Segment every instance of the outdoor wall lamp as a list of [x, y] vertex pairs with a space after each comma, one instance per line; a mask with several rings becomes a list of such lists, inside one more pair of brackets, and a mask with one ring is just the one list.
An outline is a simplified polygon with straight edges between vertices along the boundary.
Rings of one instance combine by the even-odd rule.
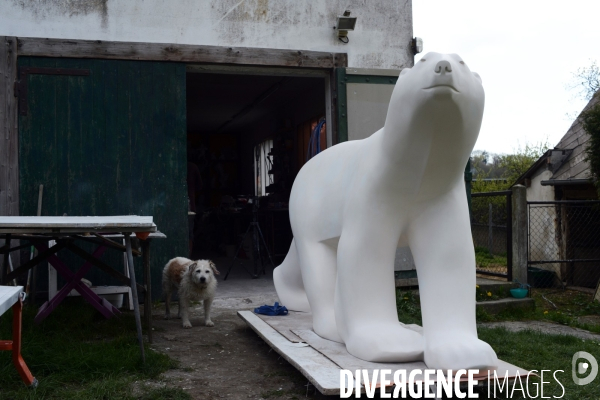
[[411, 42], [411, 46], [412, 50], [415, 55], [422, 52], [423, 50], [423, 42], [422, 38], [416, 37], [414, 38], [413, 38]]
[[337, 23], [335, 28], [338, 32], [338, 39], [344, 43], [348, 43], [349, 41], [347, 34], [348, 34], [348, 31], [353, 31], [355, 27], [356, 23], [357, 17], [350, 17], [351, 12], [347, 9], [342, 16], [337, 16]]

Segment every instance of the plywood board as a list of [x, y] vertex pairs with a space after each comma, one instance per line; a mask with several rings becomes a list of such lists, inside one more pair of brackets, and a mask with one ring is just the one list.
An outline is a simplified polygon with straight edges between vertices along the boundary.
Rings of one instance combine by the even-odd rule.
[[96, 217], [86, 216], [38, 217], [30, 216], [8, 217], [0, 217], [0, 233], [20, 233], [29, 232], [34, 233], [55, 232], [79, 232], [83, 233], [91, 231], [118, 232], [151, 232], [156, 231], [156, 226], [153, 222], [153, 216], [133, 216], [108, 216]]
[[[285, 316], [270, 316], [258, 314], [256, 315], [289, 340], [293, 342], [304, 342], [304, 340], [296, 335], [293, 331], [298, 330], [308, 330], [312, 331], [312, 313], [289, 311], [289, 314]], [[409, 329], [422, 333], [422, 327], [414, 324], [404, 325]]]
[[286, 338], [290, 341], [294, 343], [304, 342], [305, 341], [292, 332], [292, 330], [312, 330], [312, 314], [303, 312], [290, 311], [288, 315], [284, 316], [271, 316], [255, 314], [261, 319]]
[[[414, 369], [423, 370], [428, 369], [423, 361], [403, 363], [378, 363], [361, 360], [349, 354], [343, 344], [321, 338], [312, 331], [312, 315], [308, 313], [291, 312], [286, 316], [259, 316], [249, 311], [241, 311], [237, 313], [272, 347], [287, 360], [295, 366], [324, 394], [333, 394], [338, 395], [340, 391], [339, 371], [343, 369], [354, 371], [359, 369], [368, 371], [371, 377], [374, 369], [402, 370], [406, 371], [407, 377]], [[290, 350], [295, 346], [308, 345], [310, 349], [317, 352], [327, 367], [324, 374], [323, 368], [313, 368], [322, 365], [315, 361], [314, 353], [310, 353], [311, 362], [303, 364], [302, 368], [290, 360]], [[502, 378], [508, 373], [508, 379], [527, 375], [528, 371], [500, 360], [495, 374]], [[286, 339], [290, 330], [294, 336], [301, 339], [305, 343], [296, 343]], [[405, 327], [422, 333], [422, 327], [412, 324]], [[487, 371], [481, 371], [476, 377], [481, 381], [487, 378]], [[421, 374], [417, 374], [414, 378], [416, 382], [423, 380]], [[291, 326], [308, 327], [304, 329], [289, 329]], [[331, 370], [331, 362], [336, 366], [337, 370]], [[464, 376], [460, 380], [466, 382], [468, 377]]]
[[[354, 371], [358, 369], [368, 369], [371, 376], [373, 369], [388, 369], [393, 371], [400, 370], [407, 370], [407, 377], [413, 369], [424, 370], [428, 368], [423, 361], [400, 363], [384, 363], [370, 362], [359, 359], [349, 354], [343, 344], [324, 339], [317, 335], [311, 330], [293, 330], [294, 333], [312, 347], [334, 362], [342, 369]], [[499, 365], [496, 371], [497, 375], [504, 377], [507, 371], [510, 379], [516, 377], [517, 373], [521, 376], [527, 375], [528, 371], [517, 367], [503, 361], [499, 360]], [[422, 381], [422, 375], [418, 373], [415, 377], [415, 381]], [[480, 372], [479, 376], [487, 377], [487, 370]], [[467, 381], [466, 376], [460, 381]]]
[[340, 371], [339, 367], [320, 353], [305, 343], [292, 343], [252, 312], [250, 311], [238, 311], [238, 315], [268, 344], [287, 361], [300, 371], [320, 392], [326, 395], [339, 395]]

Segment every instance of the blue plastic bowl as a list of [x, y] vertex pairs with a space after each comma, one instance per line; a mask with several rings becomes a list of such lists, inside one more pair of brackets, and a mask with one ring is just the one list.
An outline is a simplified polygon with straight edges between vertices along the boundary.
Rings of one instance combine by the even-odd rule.
[[528, 289], [516, 288], [514, 289], [510, 289], [510, 291], [511, 295], [515, 298], [522, 298], [526, 297], [528, 293]]

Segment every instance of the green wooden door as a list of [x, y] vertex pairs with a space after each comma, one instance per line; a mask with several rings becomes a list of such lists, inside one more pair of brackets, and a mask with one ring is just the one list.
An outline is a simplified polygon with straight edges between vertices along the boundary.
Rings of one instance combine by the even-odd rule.
[[[167, 235], [167, 240], [155, 240], [151, 249], [154, 298], [160, 297], [160, 271], [169, 258], [187, 254], [186, 124], [185, 108], [185, 65], [176, 63], [82, 59], [65, 59], [20, 57], [19, 67], [78, 69], [89, 70], [89, 76], [51, 75], [40, 73], [28, 74], [26, 95], [27, 115], [19, 115], [20, 199], [20, 215], [36, 215], [38, 186], [44, 184], [42, 215], [55, 216], [66, 214], [71, 216], [134, 215], [152, 215], [160, 231]], [[115, 284], [106, 275], [93, 270], [87, 277], [95, 284]], [[120, 271], [123, 267], [122, 257], [109, 250], [104, 259]], [[80, 260], [64, 254], [69, 263], [81, 264]], [[45, 271], [40, 271], [40, 286], [45, 287]], [[140, 266], [140, 260], [136, 260], [136, 271]], [[137, 276], [139, 281], [142, 276], [140, 271]]]

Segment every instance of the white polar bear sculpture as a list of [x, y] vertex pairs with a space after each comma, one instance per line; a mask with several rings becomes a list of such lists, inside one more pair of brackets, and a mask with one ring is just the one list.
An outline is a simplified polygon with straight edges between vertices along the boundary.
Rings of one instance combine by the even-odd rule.
[[[484, 106], [484, 93], [479, 76], [471, 71], [458, 55], [428, 53], [413, 68], [403, 70], [393, 91], [384, 127], [366, 139], [342, 143], [328, 149], [312, 159], [301, 169], [293, 185], [289, 206], [294, 239], [284, 262], [274, 270], [274, 282], [281, 303], [291, 310], [313, 312], [313, 330], [322, 337], [345, 344], [349, 353], [364, 360], [376, 362], [405, 362], [423, 359], [430, 369], [495, 368], [498, 358], [491, 347], [477, 337], [475, 310], [475, 261], [463, 172], [480, 130]], [[395, 296], [394, 263], [396, 247], [410, 246], [417, 267], [423, 322], [423, 335], [407, 328], [398, 321]]]

